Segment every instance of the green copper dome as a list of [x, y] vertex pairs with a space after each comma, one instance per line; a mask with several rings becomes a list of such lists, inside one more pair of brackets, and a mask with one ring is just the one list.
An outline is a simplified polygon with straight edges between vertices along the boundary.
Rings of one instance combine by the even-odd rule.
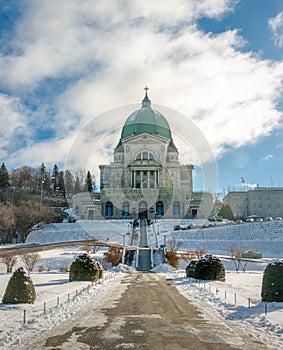
[[128, 137], [145, 133], [153, 135], [157, 135], [170, 140], [172, 139], [171, 132], [169, 125], [167, 121], [163, 115], [159, 112], [151, 108], [151, 102], [147, 96], [147, 92], [148, 88], [145, 88], [146, 92], [145, 96], [142, 102], [142, 108], [133, 112], [127, 119], [123, 127], [121, 136], [121, 140], [128, 138]]

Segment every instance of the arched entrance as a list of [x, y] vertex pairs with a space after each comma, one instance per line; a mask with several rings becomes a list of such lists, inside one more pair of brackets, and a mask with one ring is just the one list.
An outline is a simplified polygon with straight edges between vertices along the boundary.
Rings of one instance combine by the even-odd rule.
[[108, 201], [107, 203], [106, 201], [105, 210], [105, 216], [108, 217], [112, 217], [113, 215], [113, 206], [112, 202]]
[[140, 203], [139, 201], [138, 214], [138, 218], [141, 219], [147, 219], [147, 202], [143, 201], [141, 201]]
[[158, 216], [163, 216], [164, 214], [164, 205], [162, 201], [158, 201], [156, 204], [156, 212]]

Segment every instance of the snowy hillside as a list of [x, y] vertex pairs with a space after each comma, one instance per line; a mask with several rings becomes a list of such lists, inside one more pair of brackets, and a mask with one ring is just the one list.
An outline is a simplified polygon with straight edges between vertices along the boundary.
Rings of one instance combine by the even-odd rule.
[[[175, 239], [182, 242], [181, 250], [193, 250], [201, 248], [205, 248], [210, 253], [227, 255], [228, 246], [238, 246], [247, 249], [257, 249], [262, 251], [264, 257], [282, 257], [283, 253], [283, 221], [262, 222], [222, 225], [218, 225], [215, 227], [199, 228], [182, 231], [173, 231], [173, 226], [179, 223], [177, 220], [168, 220], [160, 220], [148, 229], [148, 234], [149, 244], [154, 246], [163, 244], [165, 234], [167, 240]], [[27, 239], [26, 243], [42, 243], [68, 241], [96, 238], [100, 240], [107, 240], [122, 243], [124, 233], [126, 236], [126, 244], [130, 244], [130, 236], [126, 234], [131, 231], [127, 220], [103, 221], [82, 220], [71, 224], [63, 223], [46, 225], [44, 228], [32, 231]], [[181, 222], [186, 226], [192, 223], [190, 220]], [[196, 222], [201, 225], [204, 222]]]

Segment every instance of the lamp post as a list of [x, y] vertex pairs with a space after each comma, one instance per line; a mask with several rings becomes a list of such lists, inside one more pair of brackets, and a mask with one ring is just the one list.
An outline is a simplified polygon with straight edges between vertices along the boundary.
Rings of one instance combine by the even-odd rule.
[[41, 181], [41, 185], [40, 200], [40, 209], [42, 207], [43, 195], [43, 185], [45, 181], [44, 177]]
[[155, 214], [155, 222], [157, 222], [158, 212], [155, 212], [154, 216]]
[[152, 206], [149, 210], [149, 211], [151, 215], [151, 219], [153, 220], [153, 214], [155, 211], [153, 207]]
[[122, 260], [122, 264], [126, 263], [125, 262], [125, 234], [122, 235], [123, 239], [123, 245]]
[[164, 250], [166, 247], [166, 234], [164, 234]]
[[130, 243], [132, 246], [133, 242], [133, 238], [135, 230], [135, 222], [136, 208], [133, 208], [132, 211], [133, 222], [132, 223], [132, 230]]

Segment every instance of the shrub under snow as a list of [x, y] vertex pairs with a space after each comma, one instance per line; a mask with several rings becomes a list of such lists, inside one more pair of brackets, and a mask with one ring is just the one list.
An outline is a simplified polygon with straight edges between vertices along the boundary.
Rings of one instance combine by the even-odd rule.
[[195, 265], [194, 278], [198, 279], [207, 280], [214, 280], [225, 281], [225, 269], [223, 264], [220, 259], [212, 255], [204, 255], [206, 256], [200, 258]]
[[198, 261], [199, 260], [193, 259], [193, 261], [192, 259], [186, 268], [186, 277], [189, 277], [194, 278], [195, 276], [195, 268]]
[[9, 281], [5, 292], [3, 298], [2, 302], [5, 304], [11, 304], [28, 303], [30, 304], [35, 302], [36, 296], [35, 289], [32, 281], [26, 269], [21, 267], [14, 272]]
[[102, 269], [100, 264], [92, 259], [89, 255], [85, 253], [86, 254], [81, 254], [76, 257], [75, 261], [71, 264], [69, 274], [69, 281], [89, 281], [94, 282], [103, 277], [103, 274]]
[[262, 288], [261, 297], [262, 295], [262, 301], [271, 302], [283, 302], [283, 260], [277, 260], [273, 261], [266, 266], [263, 277]]

